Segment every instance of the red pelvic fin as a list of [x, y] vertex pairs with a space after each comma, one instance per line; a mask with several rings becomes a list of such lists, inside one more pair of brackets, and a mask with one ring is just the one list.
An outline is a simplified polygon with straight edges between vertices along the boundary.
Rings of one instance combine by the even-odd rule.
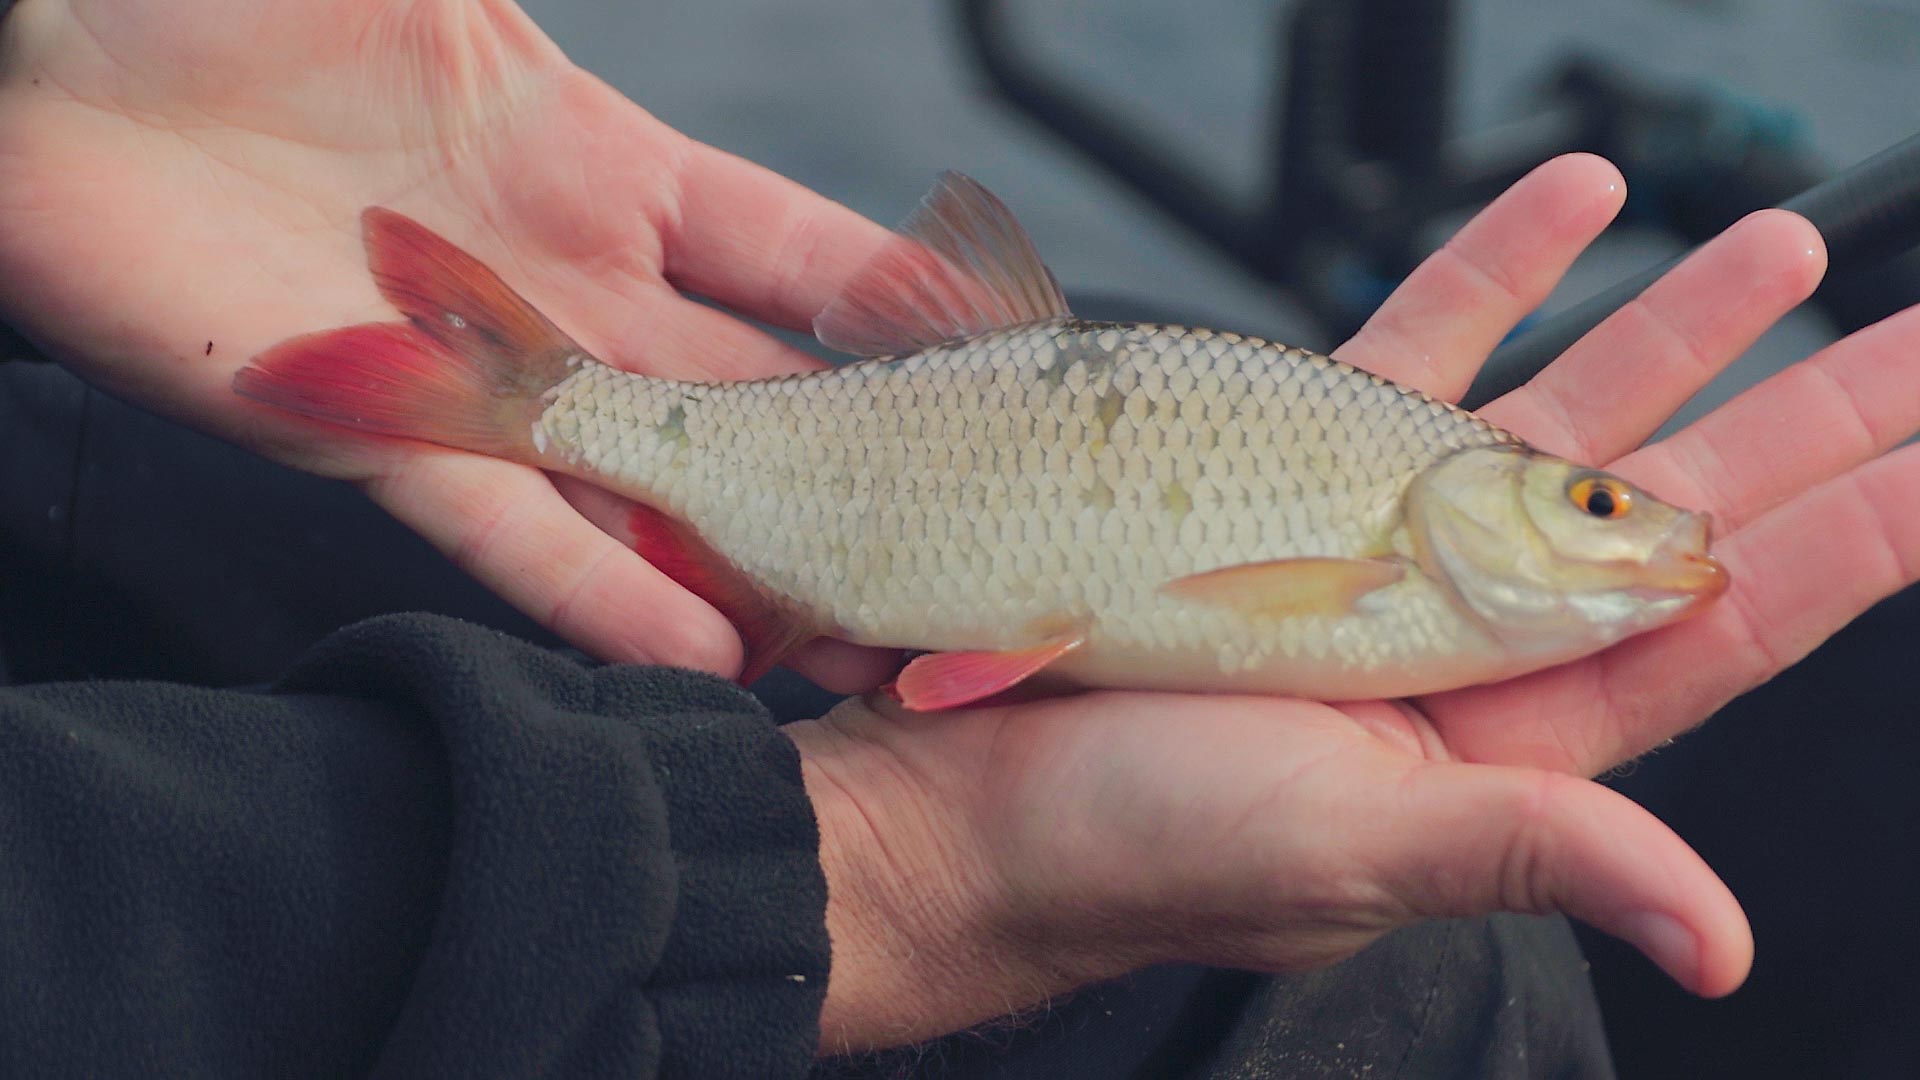
[[479, 261], [411, 219], [382, 208], [369, 208], [361, 217], [370, 268], [383, 295], [410, 318], [410, 323], [369, 324], [293, 338], [256, 357], [234, 378], [239, 394], [306, 416], [380, 434], [413, 438], [520, 460], [533, 459], [531, 424], [541, 411], [540, 395], [567, 375], [569, 358], [586, 354]]
[[746, 647], [744, 665], [737, 681], [746, 686], [757, 680], [796, 648], [818, 635], [816, 630], [782, 611], [690, 527], [658, 509], [637, 505], [629, 523], [635, 535], [634, 549], [653, 566], [721, 612], [731, 621]]
[[1076, 630], [1026, 649], [994, 652], [975, 651], [936, 653], [921, 656], [906, 664], [891, 690], [907, 708], [917, 711], [932, 711], [959, 707], [1007, 690], [1035, 674], [1084, 642], [1084, 633]]

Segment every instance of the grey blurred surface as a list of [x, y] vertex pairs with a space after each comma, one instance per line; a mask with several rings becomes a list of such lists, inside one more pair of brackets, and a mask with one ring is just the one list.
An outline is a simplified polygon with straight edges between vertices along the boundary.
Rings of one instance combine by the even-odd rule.
[[[571, 56], [676, 128], [765, 165], [885, 223], [903, 217], [941, 169], [958, 168], [986, 182], [1016, 210], [1070, 293], [1129, 296], [1204, 320], [1330, 349], [1299, 311], [990, 97], [961, 52], [949, 4], [856, 0], [639, 5], [581, 0], [530, 0], [523, 6]], [[1920, 127], [1920, 0], [1617, 0], [1475, 0], [1462, 5], [1455, 121], [1471, 131], [1522, 115], [1547, 66], [1573, 50], [1620, 57], [1644, 72], [1791, 109], [1822, 157], [1840, 167], [1873, 153]], [[1027, 0], [1012, 7], [1029, 52], [1138, 115], [1142, 124], [1252, 198], [1264, 150], [1281, 23], [1291, 4], [1244, 0], [1189, 0], [1184, 4]], [[1681, 249], [1670, 237], [1622, 227], [1601, 241], [1542, 310], [1549, 314]], [[1820, 346], [1828, 333], [1820, 318], [1799, 312], [1770, 333], [1738, 367], [1702, 394], [1682, 420]]]
[[[1251, 282], [1085, 164], [986, 98], [957, 49], [946, 5], [854, 0], [803, 4], [619, 5], [578, 0], [536, 0], [526, 10], [579, 62], [682, 131], [779, 171], [878, 220], [892, 224], [910, 211], [941, 169], [960, 169], [990, 186], [1019, 214], [1064, 285], [1074, 290], [1137, 295], [1278, 322], [1287, 314], [1271, 292]], [[1272, 17], [1251, 6], [1245, 18], [1264, 26]], [[1258, 73], [1251, 65], [1237, 91]], [[1193, 60], [1191, 48], [1175, 62]]]

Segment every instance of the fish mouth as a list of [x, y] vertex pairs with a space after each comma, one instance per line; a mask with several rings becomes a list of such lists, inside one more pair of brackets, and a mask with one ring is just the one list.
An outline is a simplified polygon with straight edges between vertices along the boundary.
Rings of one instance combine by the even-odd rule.
[[1677, 555], [1649, 564], [1650, 577], [1642, 582], [1643, 587], [1667, 593], [1690, 595], [1703, 601], [1722, 595], [1730, 585], [1730, 576], [1721, 563], [1709, 553], [1692, 552]]
[[1712, 535], [1711, 521], [1705, 514], [1691, 513], [1684, 516], [1669, 532], [1645, 567], [1646, 575], [1639, 584], [1643, 588], [1664, 593], [1691, 596], [1702, 602], [1718, 597], [1730, 586], [1730, 575], [1722, 564], [1707, 551]]

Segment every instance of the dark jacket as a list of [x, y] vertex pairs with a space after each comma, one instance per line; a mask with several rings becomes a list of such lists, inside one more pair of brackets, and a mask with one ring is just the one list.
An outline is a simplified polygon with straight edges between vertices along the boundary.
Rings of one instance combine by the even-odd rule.
[[813, 1056], [829, 961], [816, 831], [793, 749], [751, 696], [717, 679], [663, 668], [589, 668], [486, 629], [432, 616], [393, 616], [356, 625], [326, 639], [272, 688], [250, 693], [132, 681], [48, 684], [0, 690], [0, 1075], [465, 1076], [596, 1075], [766, 1078], [803, 1075]]

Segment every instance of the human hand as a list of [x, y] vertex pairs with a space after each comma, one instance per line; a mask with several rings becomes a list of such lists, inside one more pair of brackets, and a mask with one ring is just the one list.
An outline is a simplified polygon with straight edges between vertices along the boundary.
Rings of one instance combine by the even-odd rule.
[[[1802, 218], [1767, 210], [1729, 229], [1588, 336], [1533, 382], [1482, 413], [1549, 452], [1607, 467], [1679, 505], [1710, 509], [1722, 535], [1714, 550], [1731, 570], [1731, 590], [1702, 614], [1579, 661], [1501, 683], [1410, 700], [1331, 705], [1276, 699], [1108, 693], [919, 716], [875, 698], [794, 728], [822, 822], [837, 958], [825, 1019], [828, 1048], [855, 1048], [934, 1035], [1151, 962], [1184, 961], [1285, 971], [1342, 959], [1392, 928], [1426, 917], [1560, 910], [1633, 942], [1689, 989], [1714, 996], [1737, 988], [1751, 964], [1752, 937], [1735, 899], [1681, 839], [1633, 803], [1585, 779], [1673, 737], [1795, 661], [1871, 604], [1920, 576], [1920, 446], [1885, 453], [1920, 426], [1920, 308], [1858, 333], [1763, 383], [1665, 442], [1634, 448], [1818, 282], [1825, 265], [1821, 239]], [[1428, 261], [1337, 356], [1442, 397], [1457, 397], [1497, 341], [1546, 295], [1574, 256], [1618, 211], [1624, 187], [1609, 164], [1580, 155], [1549, 162], [1501, 198]]]
[[[734, 670], [739, 643], [721, 618], [590, 524], [619, 513], [599, 495], [505, 463], [415, 444], [375, 443], [246, 408], [227, 389], [244, 358], [296, 332], [390, 317], [364, 273], [355, 222], [363, 204], [384, 203], [426, 220], [498, 266], [595, 353], [640, 371], [725, 377], [793, 370], [811, 361], [674, 292], [680, 286], [777, 323], [801, 326], [885, 235], [870, 223], [759, 170], [678, 136], [573, 67], [506, 3], [209, 3], [178, 11], [119, 0], [24, 0], [0, 29], [0, 265], [8, 317], [100, 385], [288, 462], [355, 482], [520, 606], [597, 655]], [[1497, 763], [1583, 776], [1659, 742], [1793, 659], [1910, 575], [1915, 527], [1883, 493], [1912, 480], [1910, 455], [1855, 468], [1912, 428], [1913, 389], [1891, 365], [1916, 328], [1911, 312], [1862, 334], [1702, 422], [1689, 435], [1629, 456], [1613, 468], [1682, 504], [1710, 507], [1737, 532], [1719, 547], [1736, 588], [1703, 618], [1626, 643], [1591, 660], [1486, 689], [1338, 710], [1298, 703], [1110, 697], [938, 718], [948, 738], [987, 740], [1033, 715], [1056, 716], [992, 762], [1010, 769], [994, 790], [1030, 800], [1049, 790], [1045, 750], [1061, 765], [1091, 765], [1098, 739], [1074, 744], [1074, 708], [1150, 711], [1165, 724], [1114, 721], [1163, 751], [1190, 709], [1246, 713], [1281, 730], [1341, 717], [1335, 738], [1371, 738], [1414, 776], [1472, 779], [1411, 785], [1434, 799], [1489, 795], [1497, 827], [1475, 851], [1543, 852], [1514, 864], [1518, 893], [1458, 892], [1474, 911], [1517, 897], [1571, 909], [1605, 926], [1608, 904], [1663, 900], [1698, 945], [1688, 984], [1713, 993], [1744, 971], [1744, 929], [1697, 862], [1673, 862], [1674, 838], [1626, 824], [1631, 807], [1597, 803], [1580, 782], [1510, 774], [1538, 785], [1537, 802], [1502, 803], [1479, 769]], [[1721, 241], [1488, 415], [1547, 449], [1601, 461], [1626, 449], [1818, 279], [1818, 243], [1796, 219], [1766, 214]], [[1571, 159], [1490, 211], [1398, 294], [1342, 357], [1448, 396], [1619, 203], [1588, 159]], [[903, 767], [941, 744], [921, 721], [878, 728], [851, 710], [801, 738], [836, 737], [847, 753], [809, 758], [816, 781], [838, 769], [850, 798], [822, 797], [832, 846], [851, 853], [859, 832], [839, 827], [846, 808], [880, 807], [874, 771], [893, 769], [904, 804], [956, 838], [943, 873], [1001, 883], [1038, 864], [1069, 885], [1101, 860], [979, 832], [983, 793], [956, 765], [923, 781]], [[1567, 806], [1661, 848], [1674, 877], [1650, 895], [1642, 873], [1575, 896], [1551, 890], [1577, 848]], [[1394, 921], [1437, 912], [1377, 889], [1350, 933], [1240, 956], [1283, 967], [1338, 955]], [[831, 685], [870, 685], [885, 658], [817, 651], [805, 667]], [[1317, 737], [1345, 766], [1330, 776], [1388, 775], [1375, 753]], [[1164, 933], [1152, 949], [1105, 953], [1131, 965], [1151, 951], [1206, 955], [1208, 947]], [[1033, 983], [1098, 976], [1098, 964], [1067, 958]], [[1263, 895], [1201, 880], [1198, 893], [1259, 908]], [[1382, 823], [1375, 840], [1396, 836], [1391, 816], [1354, 804], [1351, 824]], [[1019, 911], [1063, 899], [1023, 883]], [[1142, 808], [1180, 793], [1173, 782], [1141, 792]], [[1137, 840], [1082, 813], [1097, 839]], [[1215, 811], [1229, 802], [1226, 782], [1200, 788]], [[926, 809], [933, 790], [956, 794], [953, 812]], [[1286, 938], [1291, 924], [1268, 911], [1265, 938]], [[1280, 782], [1281, 758], [1241, 785]], [[1249, 738], [1232, 725], [1220, 725], [1223, 752]], [[1446, 880], [1441, 848], [1415, 853]], [[1323, 806], [1270, 806], [1308, 816]], [[912, 814], [877, 819], [896, 831]]]
[[[127, 0], [22, 0], [0, 27], [0, 317], [101, 388], [296, 467], [351, 481], [490, 587], [563, 637], [601, 658], [738, 672], [742, 645], [728, 621], [594, 523], [622, 533], [630, 505], [599, 490], [509, 463], [418, 443], [373, 439], [254, 406], [232, 393], [232, 377], [248, 357], [297, 333], [393, 317], [367, 274], [358, 218], [365, 205], [385, 204], [427, 222], [514, 279], [516, 286], [597, 356], [634, 370], [677, 377], [738, 378], [801, 370], [818, 363], [734, 318], [682, 296], [694, 292], [771, 323], [802, 328], [887, 234], [861, 217], [766, 171], [679, 135], [568, 61], [509, 0], [211, 0], [182, 6]], [[822, 641], [789, 661], [828, 687], [865, 688], [882, 678], [892, 654]]]

